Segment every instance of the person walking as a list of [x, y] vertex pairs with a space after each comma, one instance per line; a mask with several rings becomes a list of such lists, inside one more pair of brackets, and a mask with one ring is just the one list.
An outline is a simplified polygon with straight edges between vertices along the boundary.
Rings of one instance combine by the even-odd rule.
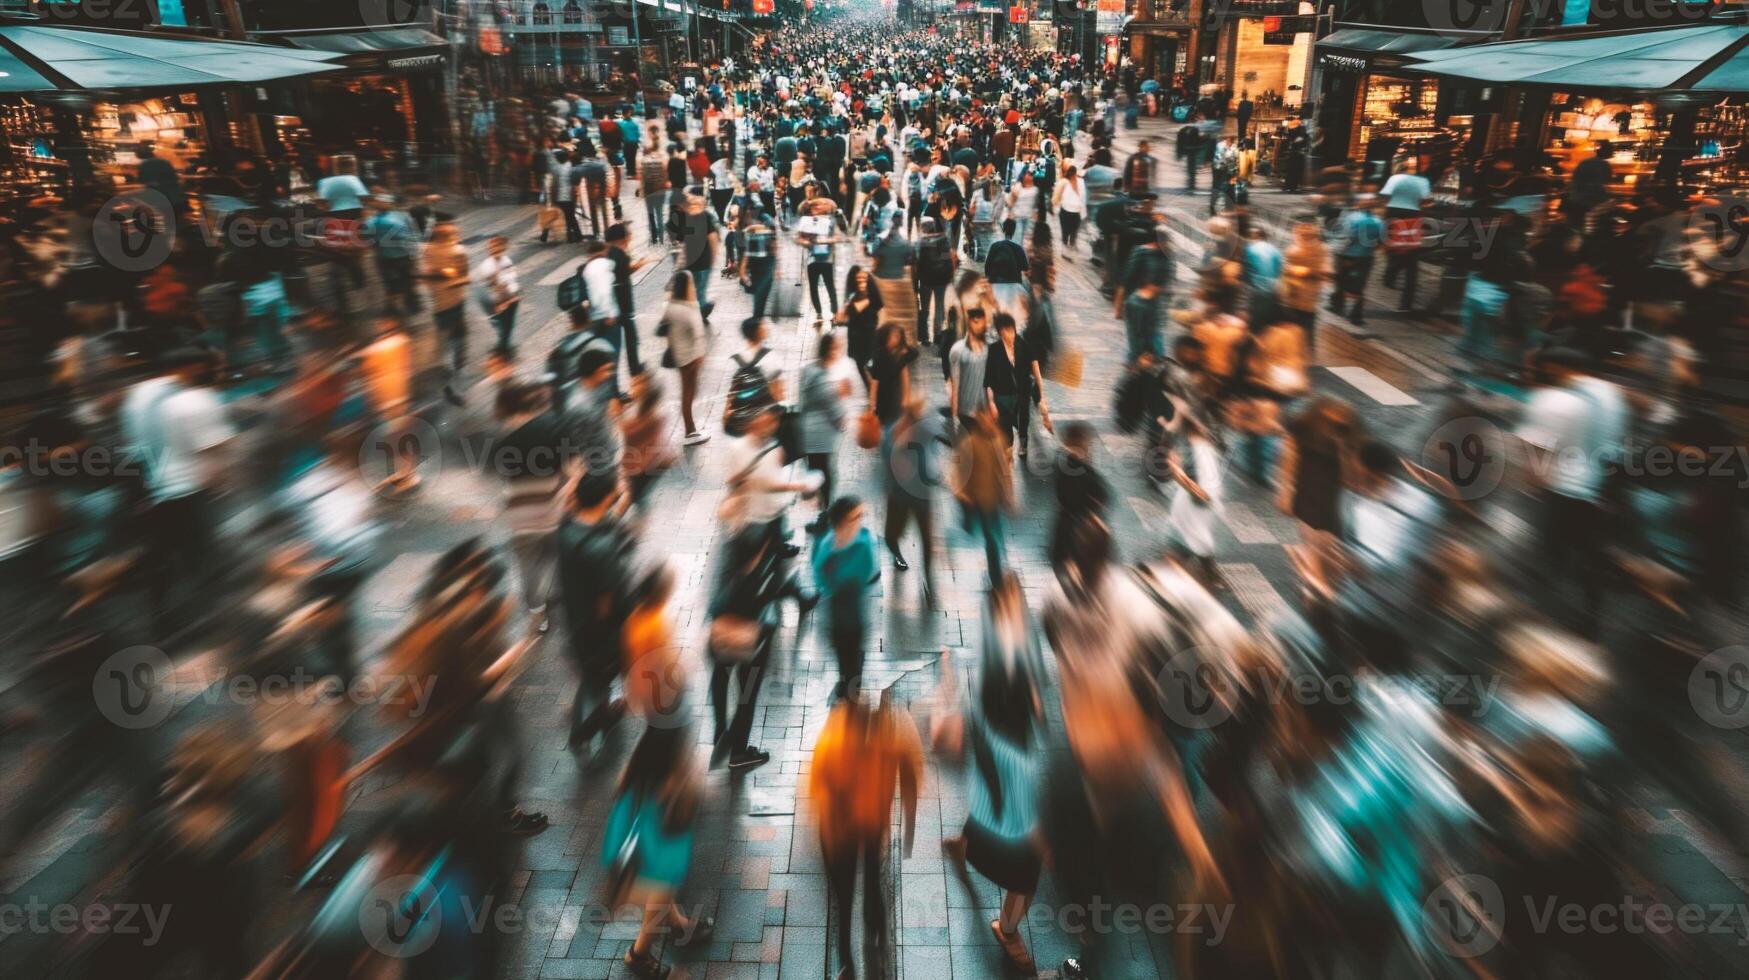
[[980, 668], [975, 697], [966, 704], [964, 721], [968, 815], [960, 835], [943, 840], [942, 849], [964, 874], [967, 863], [1003, 890], [999, 916], [988, 924], [1003, 952], [1020, 972], [1029, 976], [1037, 972], [1032, 956], [1018, 930], [1037, 887], [1043, 866], [1038, 790], [1042, 777], [1044, 748], [1039, 733], [1044, 721], [1042, 692], [1046, 675], [1036, 627], [1027, 611], [1018, 576], [1009, 571], [997, 580], [984, 603], [980, 643]]
[[707, 941], [714, 931], [714, 919], [707, 916], [688, 917], [675, 900], [689, 873], [702, 786], [689, 729], [684, 725], [650, 725], [639, 738], [618, 781], [602, 839], [602, 867], [612, 877], [614, 908], [625, 902], [643, 906], [643, 915], [636, 937], [622, 959], [627, 970], [641, 980], [664, 980], [672, 973], [651, 950], [659, 937], [676, 936], [676, 945], [684, 947]]
[[1384, 285], [1389, 288], [1401, 287], [1397, 313], [1410, 314], [1415, 312], [1415, 299], [1419, 283], [1420, 260], [1425, 237], [1423, 209], [1432, 199], [1432, 186], [1428, 179], [1417, 172], [1414, 158], [1410, 157], [1386, 182], [1381, 190], [1386, 204], [1386, 231], [1385, 246], [1387, 255]]
[[364, 223], [363, 234], [372, 246], [385, 297], [390, 307], [405, 316], [417, 312], [421, 305], [415, 283], [414, 262], [419, 250], [420, 237], [410, 217], [392, 198], [378, 197], [369, 199], [375, 213]]
[[452, 221], [443, 221], [434, 226], [431, 242], [424, 253], [421, 277], [429, 284], [435, 327], [448, 348], [451, 365], [443, 390], [445, 398], [459, 407], [464, 401], [458, 390], [458, 380], [465, 366], [467, 347], [466, 303], [471, 279], [467, 252], [462, 243], [459, 226]]
[[676, 264], [692, 276], [701, 311], [708, 324], [713, 305], [708, 299], [711, 276], [716, 268], [716, 259], [720, 247], [721, 225], [702, 194], [690, 188], [686, 193], [682, 205], [671, 214], [668, 229], [669, 237], [676, 250]]
[[834, 473], [833, 457], [847, 416], [845, 404], [852, 392], [852, 379], [858, 377], [854, 367], [844, 355], [843, 337], [832, 330], [820, 335], [817, 342], [817, 360], [802, 369], [799, 387], [798, 412], [801, 449], [806, 466], [821, 476], [821, 488], [816, 497], [820, 510], [818, 519], [809, 527], [812, 532], [821, 533], [826, 530], [826, 515], [833, 499]]
[[691, 276], [682, 272], [676, 274], [670, 282], [668, 301], [657, 331], [658, 336], [666, 337], [668, 350], [663, 359], [666, 366], [671, 366], [678, 372], [680, 380], [679, 405], [684, 430], [683, 443], [687, 446], [701, 445], [711, 437], [698, 428], [693, 411], [700, 373], [711, 346], [711, 335], [704, 322], [696, 300]]
[[744, 244], [737, 277], [743, 289], [751, 293], [753, 301], [753, 317], [761, 319], [766, 317], [771, 294], [775, 284], [777, 258], [776, 247], [776, 233], [771, 224], [771, 216], [766, 213], [758, 213], [750, 218], [743, 230]]
[[[725, 558], [710, 605], [707, 652], [711, 667], [710, 694], [713, 722], [712, 768], [726, 761], [732, 773], [746, 771], [769, 762], [771, 753], [749, 743], [759, 695], [766, 674], [779, 621], [778, 604], [786, 594], [794, 593], [793, 574], [768, 526], [749, 521], [732, 534], [724, 550]], [[737, 688], [732, 719], [729, 711], [731, 681]]]
[[[1143, 195], [1154, 193], [1156, 185], [1156, 161], [1151, 153], [1151, 143], [1145, 139], [1138, 143], [1136, 152], [1126, 159], [1123, 169], [1122, 182], [1125, 193], [1132, 198], [1139, 198]], [[1192, 171], [1190, 188], [1194, 193], [1194, 173]], [[1183, 144], [1183, 137], [1181, 133], [1179, 140]], [[1179, 154], [1183, 158], [1182, 148]]]
[[994, 410], [987, 403], [971, 417], [960, 443], [956, 460], [955, 495], [960, 504], [963, 524], [968, 532], [975, 532], [983, 538], [989, 575], [992, 582], [999, 582], [1005, 567], [1005, 514], [1013, 508], [1013, 478], [1009, 453], [1001, 438]]
[[1043, 382], [1038, 363], [1026, 339], [1020, 336], [1014, 318], [1006, 312], [995, 315], [994, 322], [997, 342], [990, 345], [984, 381], [992, 405], [996, 413], [997, 425], [1010, 449], [1017, 446], [1018, 457], [1027, 458], [1031, 423], [1031, 409], [1035, 404], [1048, 431], [1052, 426], [1043, 394]]
[[1325, 284], [1332, 276], [1329, 250], [1323, 239], [1322, 230], [1314, 217], [1304, 216], [1295, 220], [1292, 242], [1284, 254], [1282, 275], [1277, 294], [1283, 317], [1303, 328], [1308, 348], [1315, 347], [1317, 308]]
[[867, 390], [871, 384], [871, 368], [875, 353], [877, 330], [880, 319], [881, 297], [874, 283], [872, 273], [862, 266], [853, 266], [847, 275], [844, 291], [846, 304], [840, 309], [838, 320], [844, 326], [847, 344], [847, 356], [856, 369]]
[[960, 424], [969, 428], [974, 418], [986, 409], [988, 402], [985, 387], [985, 378], [988, 362], [987, 321], [983, 308], [974, 307], [967, 310], [965, 335], [949, 350], [947, 388], [949, 410]]
[[[915, 278], [914, 286], [919, 302], [917, 328], [919, 343], [927, 344], [942, 331], [946, 315], [947, 299], [946, 294], [957, 268], [957, 258], [951, 242], [935, 218], [923, 218], [922, 235], [916, 243], [912, 267]], [[934, 327], [930, 326], [931, 310], [934, 314]]]
[[503, 236], [493, 236], [488, 245], [488, 257], [479, 267], [479, 277], [484, 289], [483, 301], [496, 335], [495, 354], [508, 360], [516, 358], [512, 340], [520, 298], [520, 285], [514, 264], [508, 255], [509, 241]]
[[864, 966], [869, 977], [885, 976], [884, 959], [891, 940], [886, 928], [888, 904], [881, 884], [892, 826], [891, 812], [896, 791], [902, 812], [903, 856], [910, 857], [914, 841], [917, 806], [923, 783], [922, 743], [914, 723], [904, 709], [884, 700], [874, 709], [857, 697], [840, 700], [833, 708], [814, 746], [806, 789], [818, 821], [818, 833], [832, 899], [837, 905], [837, 946], [840, 964], [835, 980], [855, 980], [857, 974], [852, 943], [852, 915], [859, 865], [862, 873], [865, 938], [875, 958]]
[[859, 499], [848, 496], [835, 501], [827, 513], [827, 528], [814, 544], [812, 562], [817, 590], [826, 608], [826, 627], [840, 675], [831, 698], [855, 698], [860, 695], [867, 626], [867, 600], [880, 579], [873, 536], [864, 525], [864, 509]]
[[1233, 140], [1222, 136], [1214, 145], [1211, 152], [1211, 176], [1209, 213], [1212, 217], [1221, 210], [1221, 202], [1224, 197], [1228, 209], [1237, 206], [1236, 184], [1240, 167], [1239, 151]]
[[575, 170], [568, 152], [561, 148], [553, 151], [552, 164], [547, 176], [546, 192], [547, 200], [560, 210], [565, 223], [567, 244], [574, 244], [583, 240], [583, 235], [576, 209], [576, 195], [578, 183], [581, 179], [581, 172]]
[[626, 591], [631, 583], [631, 558], [636, 543], [630, 526], [623, 520], [628, 503], [617, 468], [590, 469], [577, 479], [567, 513], [559, 526], [556, 549], [561, 603], [564, 610], [569, 651], [580, 679], [570, 714], [568, 748], [577, 753], [618, 722], [624, 703], [612, 698], [613, 683], [624, 662], [620, 641]]
[[[1356, 325], [1364, 324], [1364, 303], [1366, 290], [1377, 252], [1385, 235], [1385, 225], [1372, 210], [1376, 200], [1372, 195], [1363, 194], [1336, 220], [1335, 236], [1339, 242], [1335, 282], [1329, 304], [1331, 312], [1346, 316]], [[1352, 308], [1346, 308], [1349, 297], [1353, 299]]]
[[1088, 204], [1086, 188], [1078, 170], [1072, 163], [1064, 166], [1063, 179], [1057, 184], [1053, 193], [1053, 206], [1057, 212], [1062, 240], [1071, 260], [1078, 245], [1079, 231], [1086, 217]]
[[628, 370], [632, 376], [643, 374], [644, 366], [639, 354], [640, 346], [635, 305], [633, 275], [649, 265], [649, 260], [644, 258], [633, 259], [628, 252], [630, 234], [628, 226], [622, 222], [617, 222], [608, 228], [606, 236], [606, 257], [612, 265], [615, 306], [618, 312], [617, 325], [618, 345], [625, 355]]

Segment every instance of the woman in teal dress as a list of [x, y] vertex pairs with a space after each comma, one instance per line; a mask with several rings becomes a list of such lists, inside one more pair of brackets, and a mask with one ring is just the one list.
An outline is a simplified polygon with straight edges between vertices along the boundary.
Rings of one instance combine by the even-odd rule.
[[649, 951], [654, 938], [665, 931], [678, 937], [679, 946], [708, 940], [715, 923], [709, 916], [687, 919], [674, 900], [689, 871], [701, 782], [688, 727], [653, 727], [646, 730], [634, 750], [621, 777], [605, 831], [603, 862], [612, 875], [613, 907], [632, 901], [645, 906], [641, 929], [624, 961], [633, 975], [648, 980], [663, 980], [672, 972]]

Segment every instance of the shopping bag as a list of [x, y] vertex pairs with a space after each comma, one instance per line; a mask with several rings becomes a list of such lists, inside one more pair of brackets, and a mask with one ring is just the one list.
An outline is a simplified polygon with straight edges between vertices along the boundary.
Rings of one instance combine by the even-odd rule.
[[1078, 349], [1064, 349], [1048, 362], [1047, 378], [1060, 385], [1069, 388], [1080, 388], [1083, 379], [1085, 360], [1084, 354]]
[[863, 449], [870, 450], [877, 448], [881, 440], [881, 428], [877, 416], [871, 412], [864, 414], [859, 418], [856, 439], [858, 446]]

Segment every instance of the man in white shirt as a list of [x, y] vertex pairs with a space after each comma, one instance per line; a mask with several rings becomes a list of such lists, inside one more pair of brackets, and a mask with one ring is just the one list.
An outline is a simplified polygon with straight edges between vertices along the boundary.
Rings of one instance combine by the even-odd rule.
[[1617, 385], [1595, 375], [1590, 357], [1576, 350], [1558, 348], [1543, 355], [1540, 363], [1550, 379], [1550, 385], [1535, 392], [1526, 406], [1517, 435], [1528, 446], [1530, 471], [1542, 497], [1542, 533], [1548, 570], [1577, 580], [1583, 602], [1571, 622], [1588, 635], [1596, 635], [1603, 597], [1605, 550], [1609, 544], [1603, 500], [1607, 476], [1620, 457], [1633, 419], [1625, 396]]
[[155, 633], [162, 640], [180, 625], [173, 620], [172, 588], [192, 586], [197, 594], [212, 572], [210, 544], [216, 520], [212, 502], [223, 466], [221, 449], [234, 434], [221, 401], [203, 382], [212, 369], [210, 358], [198, 350], [178, 350], [165, 355], [154, 377], [136, 384], [124, 398], [118, 414], [124, 445], [140, 459], [152, 513], [145, 525], [149, 530], [150, 599]]
[[1401, 169], [1387, 180], [1380, 192], [1386, 199], [1387, 262], [1383, 285], [1396, 289], [1401, 278], [1401, 295], [1398, 313], [1413, 313], [1418, 282], [1421, 242], [1423, 238], [1422, 209], [1432, 199], [1432, 188], [1429, 180], [1415, 172], [1416, 166], [1414, 158], [1408, 158]]
[[620, 313], [614, 288], [614, 268], [604, 243], [597, 239], [591, 239], [587, 247], [587, 258], [581, 270], [586, 299], [589, 304], [591, 329], [605, 335], [618, 320]]

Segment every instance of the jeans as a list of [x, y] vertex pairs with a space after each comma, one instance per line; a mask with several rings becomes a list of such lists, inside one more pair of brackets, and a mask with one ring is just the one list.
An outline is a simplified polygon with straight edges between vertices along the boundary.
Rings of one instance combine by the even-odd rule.
[[520, 301], [513, 301], [500, 311], [491, 314], [490, 319], [497, 335], [497, 351], [502, 352], [509, 352], [512, 348], [512, 336], [515, 326]]
[[832, 262], [813, 261], [808, 264], [807, 271], [808, 284], [813, 308], [818, 318], [825, 318], [826, 314], [822, 310], [819, 294], [819, 284], [824, 282], [831, 305], [831, 313], [835, 316], [838, 310], [838, 300], [834, 275], [834, 266]]
[[1229, 208], [1237, 207], [1235, 191], [1235, 180], [1234, 175], [1230, 173], [1217, 172], [1212, 174], [1210, 191], [1209, 212], [1211, 216], [1217, 214], [1220, 209], [1219, 202], [1224, 197]]
[[829, 636], [839, 676], [833, 698], [854, 696], [862, 687], [866, 628], [859, 616], [846, 621], [833, 620], [829, 630]]
[[887, 942], [886, 905], [882, 883], [883, 845], [878, 841], [866, 841], [859, 846], [843, 845], [839, 851], [823, 850], [823, 856], [832, 898], [839, 905], [836, 920], [840, 967], [854, 963], [852, 943], [852, 917], [859, 863], [861, 867], [863, 887], [863, 914], [865, 943], [884, 951]]
[[997, 231], [994, 225], [972, 225], [972, 258], [976, 261], [982, 262], [996, 239]]
[[1464, 298], [1462, 316], [1464, 334], [1458, 346], [1460, 351], [1478, 361], [1490, 362], [1496, 359], [1495, 341], [1508, 298], [1505, 290], [1495, 283], [1473, 276], [1468, 281]]
[[1000, 581], [1004, 568], [1005, 549], [1003, 516], [999, 510], [986, 511], [968, 507], [965, 512], [966, 531], [982, 535], [989, 577], [992, 583]]
[[159, 639], [167, 638], [185, 623], [176, 593], [185, 593], [181, 601], [203, 598], [208, 591], [203, 584], [211, 580], [210, 545], [216, 518], [211, 498], [205, 490], [159, 501], [152, 505], [147, 526], [150, 544], [148, 599], [153, 631]]
[[1186, 194], [1194, 194], [1197, 190], [1197, 179], [1200, 162], [1195, 156], [1185, 159]]
[[[919, 301], [919, 312], [917, 329], [920, 342], [928, 343], [932, 337], [939, 335], [943, 328], [947, 306], [946, 296], [948, 283], [918, 283], [916, 287]], [[932, 307], [934, 315], [934, 325], [932, 330], [929, 324]]]
[[1083, 219], [1083, 215], [1065, 210], [1059, 210], [1059, 217], [1062, 241], [1069, 248], [1075, 248], [1078, 243], [1078, 235]]
[[1278, 455], [1279, 437], [1265, 434], [1240, 433], [1235, 438], [1235, 449], [1237, 453], [1237, 461], [1243, 472], [1259, 483], [1267, 486], [1271, 483], [1273, 467]]
[[[1415, 304], [1419, 276], [1420, 256], [1419, 249], [1408, 249], [1401, 251], [1387, 251], [1384, 284], [1388, 287], [1396, 288], [1401, 280], [1400, 311], [1412, 312]], [[1419, 219], [1420, 212], [1406, 209], [1387, 209], [1387, 221], [1398, 219]]]
[[393, 305], [398, 305], [403, 312], [413, 312], [419, 310], [420, 304], [414, 278], [412, 257], [406, 256], [379, 256], [377, 260], [378, 271], [382, 282], [386, 299]]
[[1030, 217], [1015, 218], [1016, 224], [1015, 235], [1008, 240], [1025, 246], [1029, 243], [1034, 219]]
[[446, 309], [433, 311], [434, 322], [442, 338], [448, 346], [452, 362], [452, 373], [459, 374], [463, 368], [466, 357], [466, 328], [465, 303], [461, 303]]
[[775, 264], [768, 261], [763, 263], [750, 265], [749, 273], [750, 287], [753, 298], [753, 317], [763, 319], [774, 286], [775, 278]]
[[[763, 682], [772, 647], [773, 629], [768, 626], [763, 629], [754, 655], [750, 661], [738, 664], [714, 661], [710, 683], [710, 697], [713, 714], [714, 734], [718, 756], [738, 754], [748, 748], [758, 694]], [[739, 691], [732, 720], [728, 717], [730, 680], [735, 680]]]
[[701, 312], [705, 317], [709, 316], [708, 290], [713, 274], [713, 270], [710, 263], [706, 263], [702, 268], [687, 270], [694, 281], [696, 296]]
[[646, 191], [644, 195], [647, 216], [650, 227], [650, 239], [653, 244], [663, 243], [668, 191], [664, 190]]
[[566, 225], [567, 243], [576, 243], [582, 241], [583, 235], [579, 221], [575, 201], [569, 200], [561, 200], [554, 203], [560, 210]]
[[822, 482], [818, 497], [818, 501], [822, 518], [832, 502], [833, 478], [833, 466], [832, 453], [828, 452], [806, 453], [804, 459], [807, 468], [822, 475]]
[[900, 557], [899, 544], [912, 522], [916, 524], [921, 544], [921, 562], [926, 589], [934, 590], [933, 561], [933, 512], [931, 502], [926, 498], [899, 491], [893, 491], [888, 494], [884, 533], [884, 539], [891, 556]]

